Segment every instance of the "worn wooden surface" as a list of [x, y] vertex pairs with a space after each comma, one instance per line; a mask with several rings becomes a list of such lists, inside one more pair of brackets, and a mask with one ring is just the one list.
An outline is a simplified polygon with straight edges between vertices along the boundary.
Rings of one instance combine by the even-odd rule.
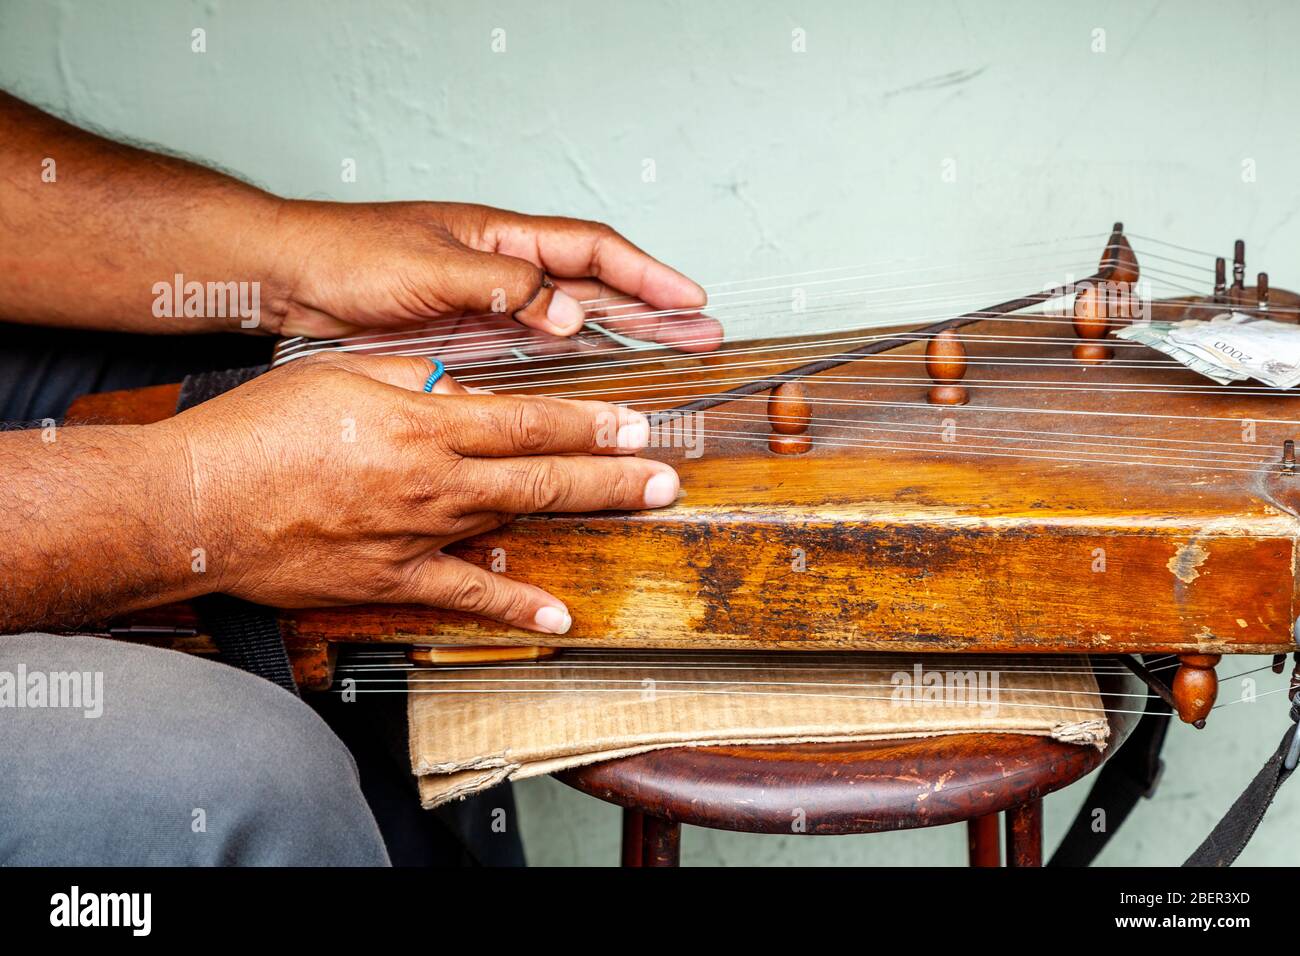
[[[635, 812], [636, 818], [625, 817], [625, 866], [628, 840], [643, 840], [643, 825], [652, 820], [747, 832], [829, 834], [869, 833], [977, 821], [971, 832], [971, 865], [997, 866], [998, 828], [996, 814], [1007, 810], [1008, 865], [1041, 865], [1041, 798], [1086, 776], [1119, 750], [1139, 720], [1121, 695], [1140, 692], [1142, 686], [1130, 677], [1098, 675], [1110, 724], [1110, 737], [1105, 751], [1028, 735], [975, 733], [905, 740], [850, 743], [678, 748], [660, 750], [564, 771], [556, 777], [572, 787]], [[795, 810], [802, 811], [803, 830], [794, 831]]]
[[1001, 812], [1034, 801], [1087, 775], [1117, 749], [1124, 736], [1117, 737], [1106, 752], [1038, 737], [1010, 734], [967, 734], [910, 740], [855, 743], [682, 748], [656, 751], [566, 771], [556, 776], [578, 790], [657, 819], [717, 829], [776, 834], [791, 834], [795, 808], [804, 810], [807, 833], [824, 835], [877, 832], [943, 825]]
[[976, 733], [905, 740], [852, 743], [678, 748], [655, 751], [567, 770], [555, 776], [576, 789], [623, 807], [622, 860], [623, 866], [677, 866], [680, 853], [680, 828], [683, 824], [751, 833], [829, 835], [860, 834], [934, 826], [967, 821], [970, 866], [995, 868], [1000, 862], [998, 813], [1006, 812], [1007, 866], [1042, 866], [1042, 797], [1086, 776], [1119, 751], [1140, 718], [1124, 701], [1142, 689], [1134, 677], [1099, 673], [1098, 684], [1111, 729], [1105, 751], [1025, 735]]
[[1006, 814], [1007, 867], [1042, 867], [1042, 838], [1043, 808], [1041, 799], [1034, 799], [1022, 805], [1009, 809]]
[[967, 822], [968, 838], [968, 858], [970, 867], [983, 868], [999, 867], [1001, 863], [999, 816], [995, 813], [973, 818]]
[[[1292, 395], [1237, 396], [1178, 366], [1139, 369], [1112, 362], [1088, 366], [1073, 361], [1068, 316], [990, 321], [965, 329], [967, 405], [930, 406], [922, 342], [804, 380], [812, 416], [813, 447], [798, 456], [772, 453], [765, 394], [704, 412], [703, 455], [666, 447], [649, 453], [678, 467], [686, 495], [675, 507], [653, 512], [529, 517], [448, 550], [485, 567], [504, 548], [510, 575], [546, 588], [569, 604], [574, 624], [554, 645], [839, 649], [1236, 653], [1291, 649], [1300, 479], [1278, 473], [1282, 441], [1298, 435]], [[700, 395], [844, 350], [844, 337], [807, 336], [786, 353], [754, 353], [740, 371], [721, 369], [735, 356], [648, 353], [642, 364], [613, 376], [600, 371], [601, 356], [547, 358], [474, 383], [518, 391], [647, 403], [665, 409]], [[427, 607], [369, 606], [285, 612], [289, 641], [304, 646], [359, 640], [461, 644], [533, 644], [537, 635]], [[87, 397], [74, 407], [74, 419], [148, 421], [163, 417], [177, 393], [162, 386], [137, 393]], [[1036, 435], [1013, 448], [995, 436], [1017, 432]], [[1039, 336], [1040, 342], [989, 341], [1007, 334]], [[1065, 414], [1066, 409], [1109, 413], [1104, 417]], [[1241, 441], [1248, 422], [1255, 441]]]

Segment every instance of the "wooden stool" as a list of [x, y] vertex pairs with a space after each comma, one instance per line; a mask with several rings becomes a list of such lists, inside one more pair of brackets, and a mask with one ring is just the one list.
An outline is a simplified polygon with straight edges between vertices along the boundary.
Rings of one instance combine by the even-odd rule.
[[[564, 771], [555, 776], [570, 786], [624, 808], [622, 854], [623, 866], [678, 866], [681, 824], [753, 833], [860, 834], [967, 822], [971, 866], [1000, 866], [998, 814], [1005, 811], [1008, 866], [1042, 866], [1042, 797], [1083, 778], [1116, 752], [1137, 722], [1138, 714], [1111, 713], [1111, 740], [1105, 751], [1028, 735], [979, 733], [881, 742], [680, 748], [661, 750]], [[1108, 697], [1108, 707], [1125, 706]]]

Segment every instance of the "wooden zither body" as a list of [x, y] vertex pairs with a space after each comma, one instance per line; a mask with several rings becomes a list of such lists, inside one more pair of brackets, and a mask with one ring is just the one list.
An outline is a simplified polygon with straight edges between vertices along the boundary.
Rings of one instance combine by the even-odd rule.
[[[1216, 384], [1151, 350], [1099, 344], [1119, 322], [1089, 311], [1084, 291], [1071, 287], [1063, 315], [1024, 310], [968, 312], [956, 326], [894, 334], [815, 334], [700, 354], [647, 351], [615, 363], [599, 349], [473, 371], [476, 387], [630, 402], [654, 415], [656, 445], [646, 453], [675, 465], [686, 494], [675, 506], [652, 512], [529, 516], [448, 550], [561, 595], [573, 613], [572, 631], [547, 642], [559, 646], [1179, 654], [1185, 659], [1183, 682], [1210, 673], [1219, 654], [1293, 651], [1300, 521], [1300, 480], [1283, 461], [1285, 443], [1300, 435], [1291, 393]], [[308, 684], [327, 680], [326, 648], [336, 642], [478, 645], [536, 644], [537, 636], [476, 618], [422, 607], [376, 606], [283, 612], [283, 629]], [[83, 398], [74, 419], [147, 421], [170, 414], [175, 388]], [[1257, 308], [1255, 291], [1241, 286], [1151, 306], [1155, 318], [1195, 317], [1205, 303]], [[1271, 316], [1294, 321], [1295, 298], [1274, 289]], [[1128, 248], [1116, 231], [1097, 277], [1114, 280], [1117, 242]], [[160, 622], [184, 611], [154, 611], [135, 620]], [[855, 358], [865, 341], [891, 347]]]

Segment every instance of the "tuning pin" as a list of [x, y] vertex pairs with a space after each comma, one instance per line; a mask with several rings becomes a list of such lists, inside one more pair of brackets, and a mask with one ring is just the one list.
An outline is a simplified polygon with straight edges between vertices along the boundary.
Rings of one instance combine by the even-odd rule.
[[811, 437], [807, 434], [811, 421], [811, 408], [802, 384], [793, 380], [784, 383], [773, 389], [768, 400], [767, 411], [772, 434], [769, 438], [769, 450], [779, 454], [800, 454], [811, 448]]
[[967, 364], [965, 347], [954, 331], [948, 329], [930, 338], [926, 348], [926, 371], [935, 384], [928, 390], [928, 402], [937, 405], [965, 405], [969, 400], [968, 390], [957, 383], [965, 376]]
[[1261, 272], [1257, 275], [1256, 294], [1256, 308], [1260, 311], [1268, 311], [1269, 287], [1268, 273]]
[[1222, 302], [1226, 292], [1226, 260], [1222, 257], [1216, 258], [1215, 275], [1215, 281], [1213, 295], [1213, 302]]
[[1139, 276], [1139, 269], [1135, 253], [1127, 239], [1123, 234], [1123, 224], [1116, 221], [1101, 258], [1101, 272], [1109, 281], [1128, 283], [1136, 282]]
[[1214, 705], [1218, 690], [1218, 681], [1215, 669], [1221, 655], [1213, 654], [1179, 655], [1180, 665], [1173, 678], [1171, 689], [1175, 707], [1181, 719], [1201, 729]]
[[1111, 326], [1105, 292], [1092, 283], [1077, 291], [1074, 306], [1073, 328], [1076, 334], [1082, 341], [1074, 346], [1072, 355], [1075, 359], [1086, 364], [1096, 364], [1113, 358], [1113, 350], [1100, 342], [1110, 332]]
[[1233, 268], [1233, 290], [1239, 292], [1244, 289], [1245, 261], [1245, 240], [1237, 239], [1234, 245]]

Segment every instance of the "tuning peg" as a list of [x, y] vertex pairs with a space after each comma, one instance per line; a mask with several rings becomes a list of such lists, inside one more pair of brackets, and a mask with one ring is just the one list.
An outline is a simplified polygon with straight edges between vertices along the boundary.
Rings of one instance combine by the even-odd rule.
[[1089, 284], [1077, 292], [1074, 305], [1073, 327], [1076, 334], [1082, 341], [1074, 346], [1072, 355], [1075, 359], [1086, 364], [1096, 364], [1113, 358], [1113, 350], [1100, 342], [1110, 332], [1111, 326], [1106, 293], [1095, 285]]
[[803, 386], [800, 382], [792, 380], [783, 383], [772, 390], [767, 405], [767, 411], [772, 434], [769, 438], [769, 450], [779, 454], [800, 454], [811, 448], [811, 437], [807, 434], [811, 421], [811, 408]]
[[1245, 261], [1245, 240], [1237, 239], [1234, 245], [1233, 268], [1233, 290], [1239, 292], [1244, 289]]
[[951, 329], [930, 337], [926, 349], [926, 371], [935, 384], [930, 387], [928, 394], [928, 402], [938, 405], [965, 405], [969, 400], [968, 390], [957, 383], [964, 377], [967, 367], [966, 350], [960, 338]]
[[1136, 282], [1139, 276], [1139, 269], [1136, 255], [1123, 232], [1123, 223], [1115, 222], [1100, 262], [1101, 272], [1109, 281], [1127, 283]]

